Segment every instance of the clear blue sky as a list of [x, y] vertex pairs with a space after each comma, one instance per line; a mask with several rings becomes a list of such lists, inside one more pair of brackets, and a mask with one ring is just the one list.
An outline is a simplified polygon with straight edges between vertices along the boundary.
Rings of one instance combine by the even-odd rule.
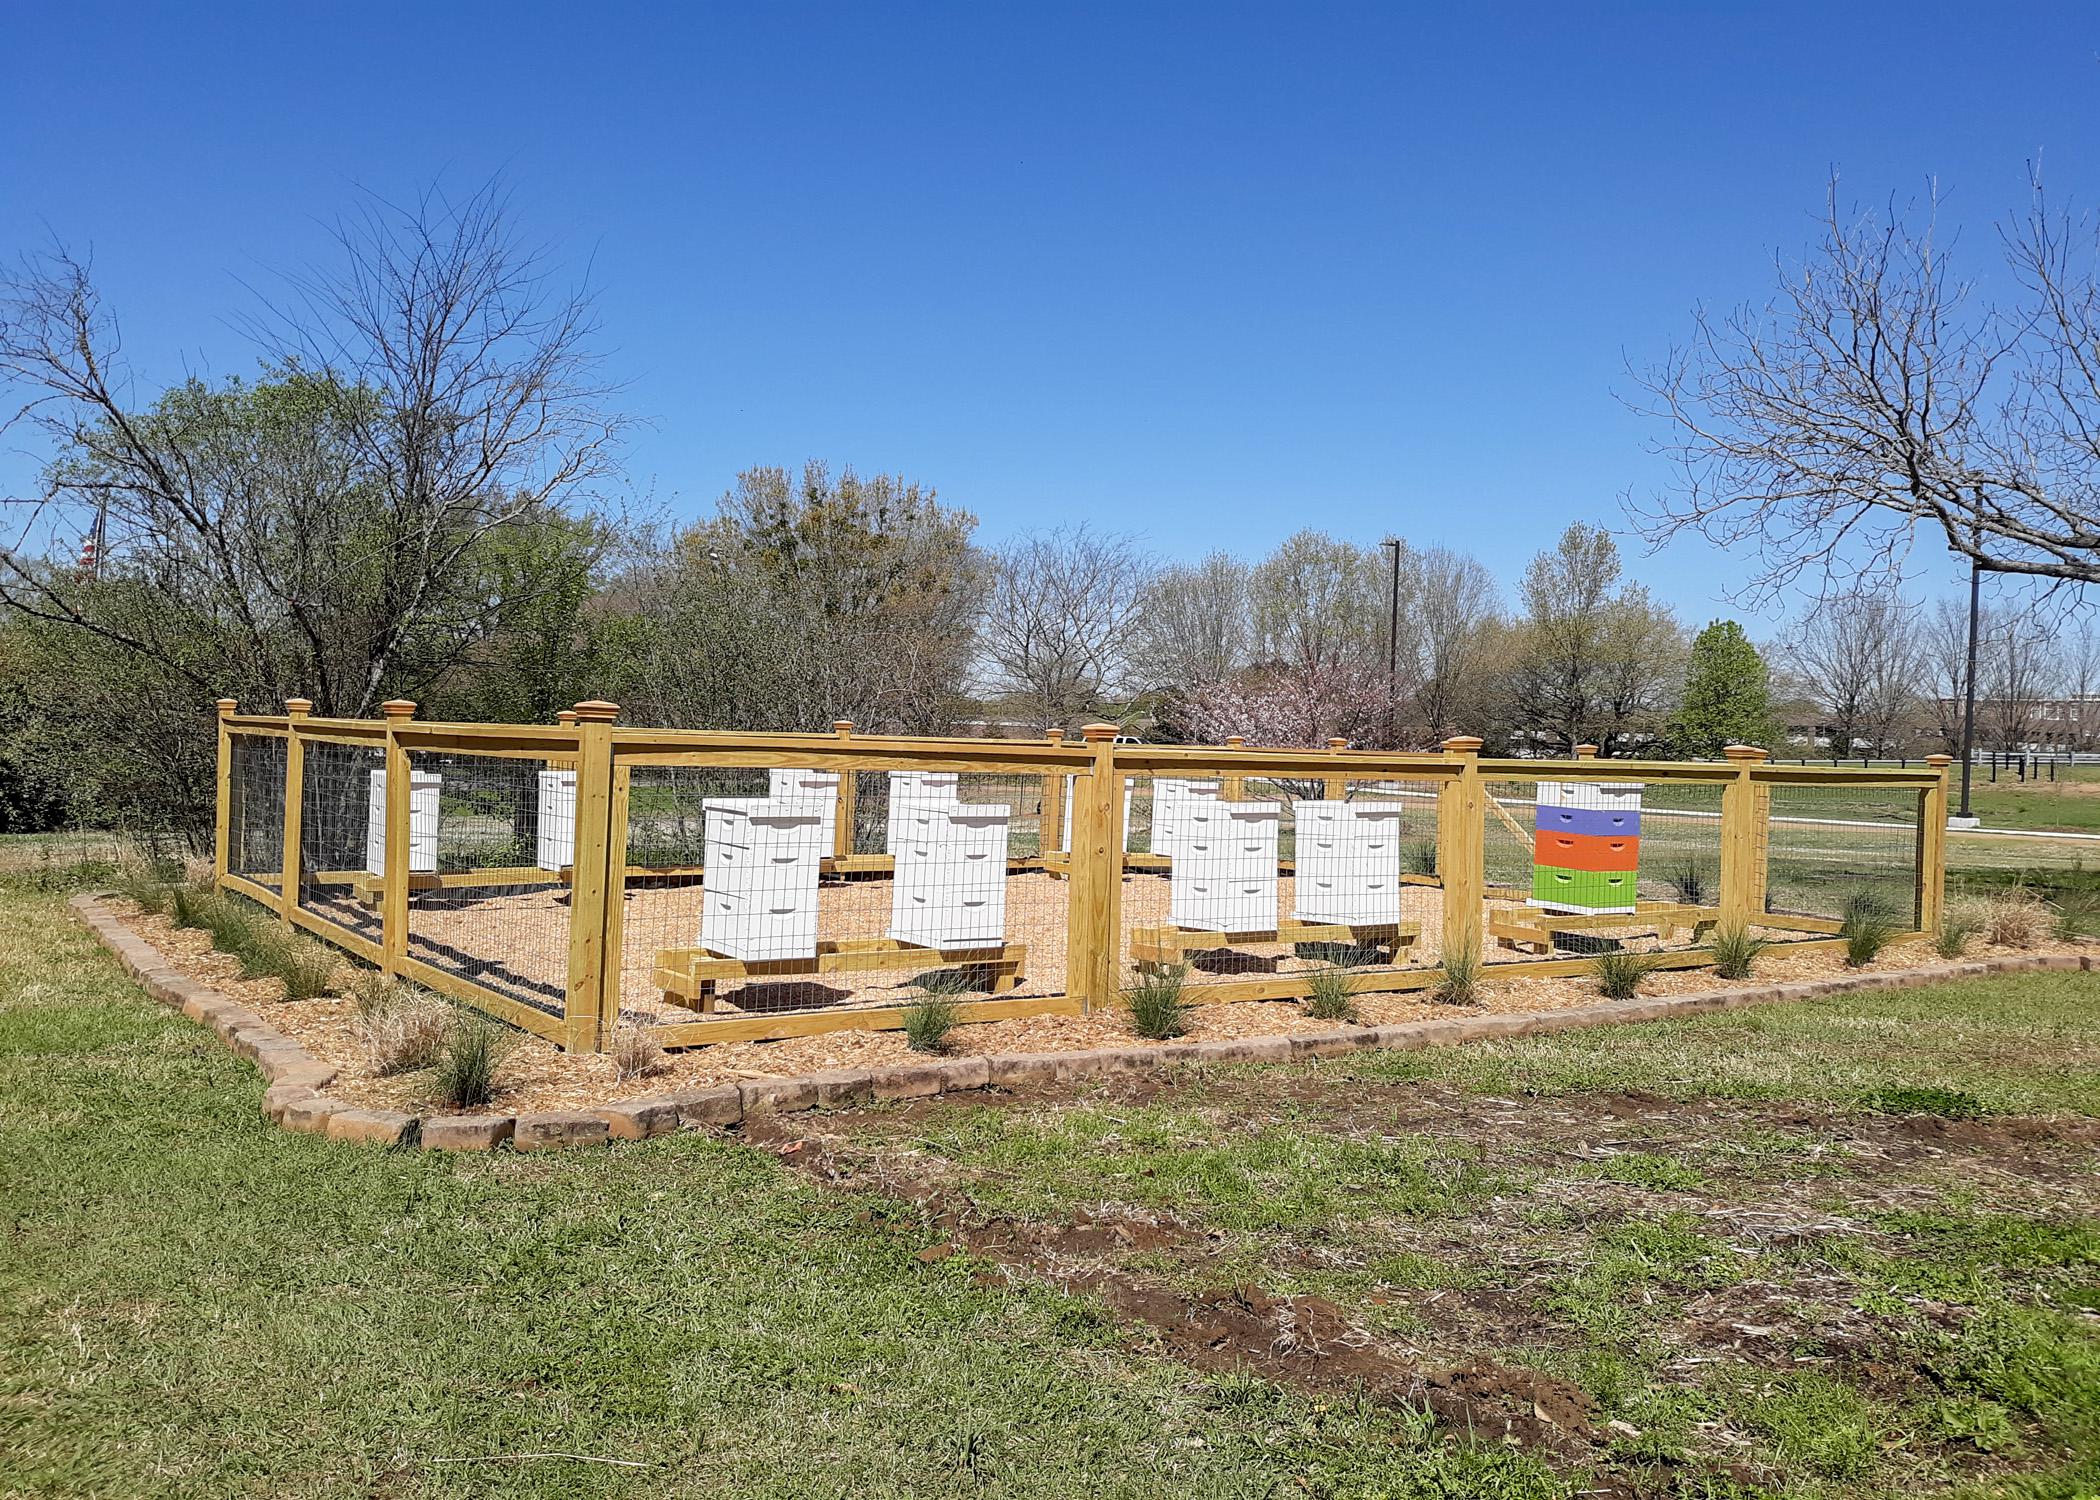
[[[1618, 523], [1617, 495], [1661, 480], [1641, 422], [1615, 401], [1624, 358], [1654, 355], [1685, 330], [1691, 305], [1762, 295], [1773, 250], [1800, 248], [1832, 167], [1865, 200], [1940, 180], [1978, 253], [2040, 151], [2057, 194], [2100, 200], [2100, 13], [2087, 6], [1778, 5], [1501, 7], [513, 4], [174, 6], [20, 3], [1, 12], [0, 247], [59, 237], [90, 248], [141, 377], [250, 371], [254, 354], [229, 324], [251, 282], [324, 253], [320, 221], [351, 205], [360, 185], [395, 195], [437, 175], [462, 188], [505, 173], [526, 229], [593, 268], [611, 367], [651, 426], [629, 453], [634, 485], [688, 513], [706, 509], [740, 467], [814, 456], [919, 478], [979, 515], [988, 540], [1062, 520], [1137, 532], [1165, 554], [1259, 549], [1308, 524], [1369, 542], [1389, 530], [1474, 551], [1507, 579], [1571, 517]], [[1717, 612], [1727, 559], [1685, 544], [1640, 569], [1696, 623]], [[0, 488], [22, 492], [35, 466], [0, 454]]]

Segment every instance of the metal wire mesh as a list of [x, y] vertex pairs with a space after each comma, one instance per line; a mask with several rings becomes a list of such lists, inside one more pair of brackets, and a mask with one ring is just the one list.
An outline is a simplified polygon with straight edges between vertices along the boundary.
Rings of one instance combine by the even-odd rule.
[[[804, 768], [702, 769], [635, 764], [629, 770], [628, 859], [621, 930], [621, 1009], [636, 1019], [664, 1021], [908, 1005], [935, 991], [972, 999], [994, 994], [1034, 997], [1063, 993], [1067, 886], [1040, 858], [1047, 779], [1027, 772], [810, 771]], [[847, 857], [839, 858], [839, 817], [848, 818]], [[849, 777], [851, 809], [842, 806], [841, 777]]]
[[[575, 805], [573, 772], [520, 758], [412, 752], [407, 956], [550, 1014], [562, 1013], [567, 987], [570, 940], [570, 900], [564, 869], [573, 862]], [[384, 814], [385, 784], [373, 777], [368, 791]]]
[[1886, 919], [1914, 927], [1921, 906], [1918, 867], [1920, 832], [1920, 792], [1912, 787], [1776, 785], [1771, 787], [1766, 847], [1766, 911], [1773, 913], [1841, 921], [1856, 904], [1863, 903]]
[[1722, 787], [1717, 783], [1629, 778], [1605, 780], [1548, 777], [1487, 781], [1483, 833], [1487, 895], [1487, 961], [1506, 962], [1556, 953], [1581, 954], [1624, 948], [1655, 950], [1695, 946], [1715, 924], [1720, 891]]
[[1151, 972], [1183, 966], [1188, 986], [1305, 974], [1333, 964], [1355, 969], [1394, 969], [1434, 962], [1441, 896], [1433, 884], [1437, 789], [1434, 782], [1386, 779], [1229, 777], [1130, 777], [1125, 867], [1121, 906], [1121, 969], [1126, 985]]
[[380, 746], [308, 742], [303, 751], [298, 905], [303, 909], [376, 942], [382, 937], [378, 906], [363, 899], [357, 886], [366, 878], [373, 848], [371, 789], [375, 776], [383, 773], [385, 756]]
[[231, 737], [229, 775], [228, 869], [274, 891], [281, 891], [287, 757], [287, 741], [275, 736], [235, 735]]

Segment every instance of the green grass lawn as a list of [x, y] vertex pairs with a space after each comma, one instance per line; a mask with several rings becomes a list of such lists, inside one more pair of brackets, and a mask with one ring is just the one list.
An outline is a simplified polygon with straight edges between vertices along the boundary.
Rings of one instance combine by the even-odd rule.
[[[2100, 766], [2058, 767], [2055, 780], [2044, 778], [2019, 782], [2011, 771], [2001, 768], [1996, 782], [1991, 782], [1988, 767], [1977, 767], [1972, 782], [1971, 807], [1986, 827], [2028, 830], [2100, 833]], [[1949, 805], [1959, 802], [1959, 766], [1955, 767]]]
[[[957, 1101], [825, 1117], [811, 1127], [863, 1161], [933, 1174], [989, 1216], [1150, 1215], [1188, 1234], [1117, 1256], [1107, 1270], [1180, 1288], [1242, 1283], [1330, 1298], [1374, 1339], [1438, 1361], [1532, 1365], [1587, 1392], [1603, 1435], [1579, 1461], [1459, 1436], [1403, 1404], [1178, 1362], [1091, 1296], [973, 1253], [921, 1258], [944, 1234], [867, 1172], [864, 1191], [816, 1185], [772, 1152], [703, 1135], [569, 1154], [452, 1157], [356, 1148], [275, 1131], [259, 1117], [260, 1080], [201, 1029], [146, 1002], [47, 890], [0, 886], [0, 1494], [132, 1496], [900, 1496], [1565, 1497], [1616, 1484], [1663, 1496], [2084, 1495], [2099, 1478], [2100, 1356], [2089, 1327], [2100, 1293], [2091, 1148], [2008, 1135], [1999, 1115], [2100, 1116], [2100, 1026], [2089, 975], [1896, 993], [1446, 1052], [1359, 1056], [1316, 1067], [1220, 1070], [1154, 1093], [1132, 1078], [1056, 1100]], [[1986, 1116], [1975, 1139], [1922, 1135], [1874, 1109], [1917, 1101]], [[1686, 1320], [1779, 1327], [1772, 1359], [1717, 1355]], [[1522, 1333], [1488, 1312], [1522, 1306]]]

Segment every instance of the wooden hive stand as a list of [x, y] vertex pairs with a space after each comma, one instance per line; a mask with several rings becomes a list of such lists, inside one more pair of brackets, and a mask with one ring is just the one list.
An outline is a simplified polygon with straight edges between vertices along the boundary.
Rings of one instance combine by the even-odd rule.
[[1719, 908], [1670, 902], [1638, 902], [1634, 913], [1551, 912], [1540, 910], [1491, 912], [1488, 933], [1503, 947], [1542, 955], [1554, 952], [1560, 934], [1570, 932], [1595, 935], [1653, 930], [1664, 943], [1674, 943], [1687, 936], [1696, 942], [1720, 922]]
[[1025, 944], [1006, 942], [971, 948], [943, 949], [911, 944], [888, 938], [821, 940], [813, 957], [749, 961], [727, 958], [700, 947], [660, 950], [655, 961], [655, 981], [666, 1001], [708, 1013], [716, 1010], [718, 986], [727, 981], [808, 979], [821, 975], [951, 968], [972, 970], [981, 987], [995, 994], [1015, 990], [1024, 980], [1028, 953]]
[[1131, 935], [1131, 957], [1140, 974], [1152, 975], [1183, 963], [1189, 953], [1222, 950], [1245, 944], [1342, 944], [1363, 950], [1380, 949], [1389, 951], [1388, 962], [1398, 964], [1420, 936], [1419, 924], [1408, 922], [1362, 923], [1332, 923], [1285, 919], [1274, 930], [1240, 933], [1185, 928], [1164, 924], [1135, 927]]

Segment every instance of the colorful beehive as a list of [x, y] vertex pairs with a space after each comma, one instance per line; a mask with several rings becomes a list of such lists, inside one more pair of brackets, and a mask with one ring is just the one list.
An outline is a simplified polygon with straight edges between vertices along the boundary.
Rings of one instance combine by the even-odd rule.
[[1636, 908], [1642, 789], [1640, 784], [1542, 780], [1538, 785], [1535, 822], [1533, 889], [1529, 904], [1557, 911], [1603, 914], [1633, 912]]
[[1169, 920], [1174, 926], [1228, 934], [1276, 931], [1278, 910], [1278, 836], [1281, 807], [1279, 803], [1210, 801], [1199, 798], [1185, 809], [1171, 862]]
[[1396, 923], [1400, 920], [1400, 840], [1402, 805], [1396, 802], [1324, 800], [1302, 800], [1296, 804], [1294, 885], [1296, 916], [1309, 921], [1347, 924]]
[[1218, 805], [1222, 797], [1222, 785], [1216, 781], [1173, 778], [1155, 778], [1151, 811], [1150, 853], [1173, 859], [1176, 855], [1180, 844], [1198, 824], [1196, 814]]
[[803, 769], [771, 768], [769, 772], [769, 797], [775, 799], [797, 799], [810, 801], [820, 809], [824, 841], [829, 849], [835, 836], [840, 772]]
[[[409, 871], [413, 874], [436, 873], [442, 776], [430, 772], [411, 772]], [[386, 771], [374, 768], [369, 777], [366, 870], [370, 875], [383, 876], [385, 872], [386, 827]]]
[[926, 808], [912, 818], [910, 834], [896, 847], [889, 936], [897, 941], [938, 948], [987, 947], [1003, 941], [1009, 809], [1001, 804], [958, 804]]
[[574, 864], [577, 772], [571, 770], [541, 770], [537, 778], [536, 867], [543, 870], [558, 871]]
[[705, 868], [700, 946], [720, 956], [748, 961], [807, 958], [816, 955], [818, 878], [821, 858], [830, 852], [817, 808], [804, 798], [709, 798], [704, 802]]

